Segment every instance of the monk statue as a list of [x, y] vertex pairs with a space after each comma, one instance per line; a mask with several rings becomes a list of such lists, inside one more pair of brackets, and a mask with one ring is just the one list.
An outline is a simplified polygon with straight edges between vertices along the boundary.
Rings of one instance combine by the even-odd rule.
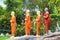
[[28, 35], [30, 35], [30, 30], [32, 25], [30, 17], [30, 10], [26, 10], [25, 22], [25, 33], [26, 37]]
[[15, 36], [16, 30], [16, 21], [15, 12], [13, 10], [11, 13], [11, 17], [10, 21], [11, 25], [11, 35], [14, 36]]
[[41, 22], [41, 18], [40, 11], [37, 11], [36, 23], [36, 36], [39, 36], [40, 34], [40, 30]]
[[49, 8], [45, 8], [44, 17], [44, 23], [46, 31], [46, 34], [48, 34], [48, 28], [50, 24], [50, 15], [48, 9]]

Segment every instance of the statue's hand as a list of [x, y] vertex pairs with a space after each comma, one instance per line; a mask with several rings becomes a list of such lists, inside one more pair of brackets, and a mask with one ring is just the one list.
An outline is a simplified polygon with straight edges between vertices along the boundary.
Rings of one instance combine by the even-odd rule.
[[35, 20], [38, 21], [38, 19]]
[[12, 22], [12, 20], [9, 21]]
[[45, 16], [44, 17], [45, 19]]
[[25, 20], [27, 20], [26, 18]]

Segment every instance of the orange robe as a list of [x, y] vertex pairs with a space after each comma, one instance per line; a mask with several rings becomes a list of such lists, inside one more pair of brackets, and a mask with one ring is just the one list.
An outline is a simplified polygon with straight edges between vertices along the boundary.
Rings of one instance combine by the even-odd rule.
[[11, 21], [10, 19], [11, 23], [11, 35], [14, 36], [15, 36], [16, 30], [16, 17], [11, 17]]
[[40, 31], [41, 21], [41, 16], [37, 16], [36, 19], [36, 35], [40, 35]]
[[47, 34], [48, 32], [48, 28], [50, 24], [50, 16], [49, 12], [45, 12], [44, 15], [44, 23], [46, 31]]
[[30, 35], [30, 31], [32, 24], [30, 18], [30, 16], [26, 16], [25, 19], [25, 33], [26, 35]]

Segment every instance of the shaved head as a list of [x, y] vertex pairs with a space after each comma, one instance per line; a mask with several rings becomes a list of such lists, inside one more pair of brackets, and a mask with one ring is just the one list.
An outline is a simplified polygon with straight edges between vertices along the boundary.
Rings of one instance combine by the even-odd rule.
[[48, 8], [43, 9], [46, 11], [48, 11]]
[[37, 11], [37, 13], [40, 13], [40, 11]]
[[15, 15], [15, 12], [13, 11], [12, 10], [11, 15]]
[[29, 8], [27, 11], [26, 9], [26, 13], [29, 13], [30, 12]]
[[37, 11], [37, 15], [40, 15], [40, 11]]

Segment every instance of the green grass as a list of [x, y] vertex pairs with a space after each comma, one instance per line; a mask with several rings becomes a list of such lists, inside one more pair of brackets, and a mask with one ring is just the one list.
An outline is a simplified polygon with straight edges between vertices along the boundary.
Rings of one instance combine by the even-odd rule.
[[0, 37], [0, 40], [7, 40], [11, 37], [9, 36], [2, 36], [4, 37]]

